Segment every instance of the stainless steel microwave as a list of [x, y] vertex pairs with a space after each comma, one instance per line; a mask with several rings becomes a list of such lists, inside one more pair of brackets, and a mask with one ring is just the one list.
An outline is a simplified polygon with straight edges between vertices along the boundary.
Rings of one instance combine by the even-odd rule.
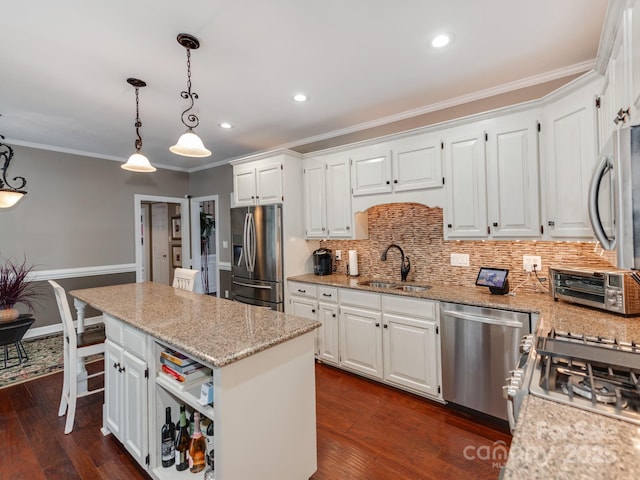
[[563, 300], [596, 308], [611, 312], [627, 315], [640, 314], [640, 275], [634, 271], [613, 268], [582, 267], [572, 267], [562, 268], [550, 267], [551, 290], [554, 300]]

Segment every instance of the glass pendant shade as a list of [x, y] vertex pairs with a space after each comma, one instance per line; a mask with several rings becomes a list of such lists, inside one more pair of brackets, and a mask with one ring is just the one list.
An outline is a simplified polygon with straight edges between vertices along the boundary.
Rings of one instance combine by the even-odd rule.
[[121, 168], [129, 171], [138, 172], [153, 172], [157, 169], [151, 165], [150, 162], [146, 156], [139, 152], [135, 152], [135, 153], [131, 155], [126, 163], [121, 165]]
[[14, 205], [24, 196], [26, 192], [9, 189], [0, 189], [0, 208], [8, 208]]
[[190, 157], [197, 157], [202, 158], [211, 156], [212, 152], [206, 148], [198, 135], [194, 133], [190, 127], [185, 133], [180, 136], [177, 143], [169, 148], [170, 152], [180, 155]]

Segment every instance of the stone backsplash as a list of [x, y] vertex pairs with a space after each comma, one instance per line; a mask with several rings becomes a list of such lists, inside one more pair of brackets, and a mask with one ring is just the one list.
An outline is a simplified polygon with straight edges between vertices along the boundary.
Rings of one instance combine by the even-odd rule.
[[[533, 274], [528, 277], [522, 266], [522, 255], [537, 255], [541, 257], [543, 270], [538, 273], [538, 277], [548, 277], [548, 267], [552, 265], [577, 265], [610, 266], [615, 265], [615, 253], [602, 251], [595, 242], [524, 241], [479, 240], [445, 241], [443, 235], [443, 208], [432, 208], [413, 203], [396, 203], [369, 208], [369, 240], [327, 240], [321, 242], [321, 246], [334, 250], [342, 250], [342, 260], [334, 263], [337, 273], [347, 273], [348, 250], [358, 250], [358, 267], [360, 276], [400, 280], [400, 252], [396, 249], [389, 250], [387, 261], [381, 261], [381, 254], [390, 243], [398, 244], [410, 258], [411, 266], [408, 281], [435, 284], [473, 286], [480, 266], [508, 268], [511, 290], [519, 286], [519, 290], [546, 291], [547, 282], [542, 286]], [[469, 254], [469, 267], [450, 266], [450, 253]]]

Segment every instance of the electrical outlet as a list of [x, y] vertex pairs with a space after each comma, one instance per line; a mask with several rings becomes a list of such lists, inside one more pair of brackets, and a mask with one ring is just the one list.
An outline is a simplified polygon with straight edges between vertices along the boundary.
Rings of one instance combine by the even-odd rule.
[[222, 247], [223, 245], [223, 248], [228, 248], [228, 242], [229, 241], [223, 240], [222, 244], [223, 243]]
[[335, 253], [335, 259], [338, 261], [342, 260], [342, 254], [341, 250], [336, 250]]
[[532, 272], [534, 269], [534, 265], [536, 271], [542, 271], [541, 258], [540, 256], [527, 255], [523, 255], [523, 269], [528, 272]]
[[463, 254], [451, 253], [450, 256], [450, 264], [453, 266], [464, 266], [468, 267], [469, 265], [469, 255], [467, 254]]

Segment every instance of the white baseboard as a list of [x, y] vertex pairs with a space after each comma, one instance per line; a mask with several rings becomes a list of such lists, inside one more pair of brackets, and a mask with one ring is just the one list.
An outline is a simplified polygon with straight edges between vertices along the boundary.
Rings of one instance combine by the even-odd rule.
[[[61, 322], [56, 324], [33, 328], [28, 330], [24, 335], [23, 340], [27, 340], [33, 338], [41, 337], [55, 334], [62, 333], [63, 330]], [[103, 323], [103, 319], [102, 315], [98, 316], [85, 319], [85, 326], [89, 326], [101, 323]], [[76, 325], [77, 327], [77, 322], [74, 322]]]

